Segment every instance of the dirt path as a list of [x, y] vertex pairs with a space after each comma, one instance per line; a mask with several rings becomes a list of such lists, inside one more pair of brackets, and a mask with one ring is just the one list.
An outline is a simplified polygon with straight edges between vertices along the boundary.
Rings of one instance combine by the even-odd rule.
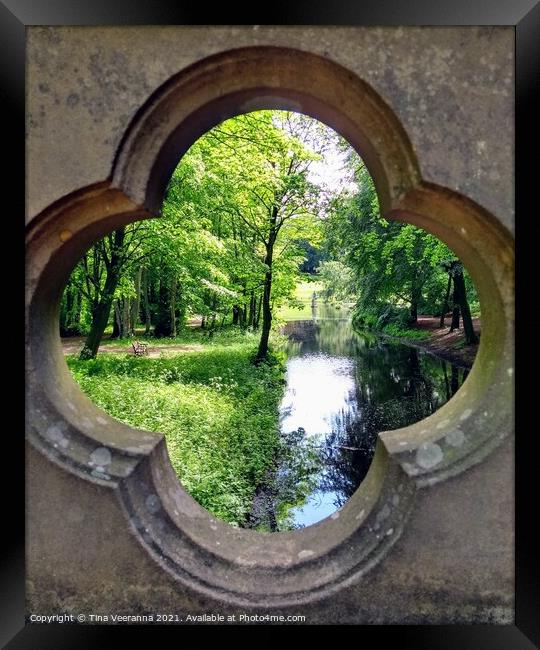
[[[204, 346], [197, 344], [150, 344], [148, 346], [148, 357], [153, 358], [157, 358], [163, 353], [191, 352], [204, 350]], [[78, 354], [84, 345], [84, 337], [70, 337], [61, 339], [63, 352], [64, 355], [71, 355]], [[98, 353], [116, 353], [133, 354], [133, 349], [130, 344], [120, 345], [108, 344], [100, 345]]]
[[[449, 332], [450, 318], [446, 318], [445, 327], [439, 328], [439, 317], [419, 316], [417, 324], [415, 329], [427, 330], [430, 335], [430, 339], [422, 340], [399, 338], [405, 343], [417, 347], [465, 368], [471, 368], [473, 364], [478, 348], [478, 344], [472, 345], [464, 345], [465, 340], [463, 328], [458, 329], [451, 333]], [[473, 318], [473, 326], [475, 331], [479, 336], [481, 328], [481, 318]]]

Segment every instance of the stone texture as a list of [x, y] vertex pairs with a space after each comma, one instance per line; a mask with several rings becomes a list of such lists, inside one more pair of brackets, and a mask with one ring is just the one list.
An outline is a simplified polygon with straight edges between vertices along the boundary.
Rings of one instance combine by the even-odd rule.
[[137, 110], [162, 83], [188, 65], [217, 52], [245, 46], [268, 45], [296, 48], [319, 54], [341, 64], [369, 83], [391, 105], [410, 137], [425, 179], [462, 192], [495, 214], [507, 228], [512, 228], [513, 201], [514, 29], [509, 27], [406, 27], [400, 28], [284, 27], [82, 27], [28, 28], [27, 98], [28, 158], [28, 220], [58, 198], [84, 185], [104, 180], [110, 173], [115, 153], [124, 132]]
[[270, 609], [240, 607], [198, 596], [181, 589], [167, 572], [160, 570], [136, 541], [126, 523], [114, 490], [97, 487], [58, 469], [30, 447], [28, 453], [27, 492], [27, 542], [28, 612], [44, 614], [62, 613], [132, 614], [170, 613], [180, 615], [260, 613], [306, 615], [306, 623], [343, 623], [374, 624], [407, 623], [422, 624], [513, 623], [513, 592], [513, 445], [508, 442], [485, 462], [461, 476], [420, 492], [414, 509], [401, 537], [386, 558], [358, 583], [343, 590], [336, 596], [307, 605]]

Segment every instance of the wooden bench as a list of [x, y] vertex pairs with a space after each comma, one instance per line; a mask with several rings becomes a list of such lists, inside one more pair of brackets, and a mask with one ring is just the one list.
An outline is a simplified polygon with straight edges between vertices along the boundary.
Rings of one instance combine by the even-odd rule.
[[133, 349], [136, 356], [140, 356], [147, 355], [148, 353], [148, 344], [139, 342], [140, 341], [134, 341], [132, 344]]

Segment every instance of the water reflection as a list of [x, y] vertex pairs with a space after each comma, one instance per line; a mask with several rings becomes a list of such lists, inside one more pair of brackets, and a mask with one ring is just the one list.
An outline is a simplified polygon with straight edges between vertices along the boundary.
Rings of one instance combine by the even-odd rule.
[[[326, 517], [344, 504], [365, 477], [373, 456], [378, 432], [409, 425], [430, 415], [453, 395], [469, 372], [416, 349], [369, 334], [355, 332], [345, 313], [323, 304], [313, 308], [312, 320], [287, 322], [283, 331], [288, 337], [287, 387], [281, 406], [281, 430], [289, 450], [287, 457], [282, 457], [267, 487], [262, 486], [254, 505], [255, 523], [270, 530], [282, 530], [310, 525]], [[270, 513], [271, 522], [263, 513]]]

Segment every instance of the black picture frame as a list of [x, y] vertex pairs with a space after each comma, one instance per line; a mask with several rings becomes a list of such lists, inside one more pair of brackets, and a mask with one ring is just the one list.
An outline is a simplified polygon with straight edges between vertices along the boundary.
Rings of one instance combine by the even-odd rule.
[[[200, 25], [212, 18], [212, 24], [254, 24], [286, 25], [512, 25], [516, 31], [516, 213], [518, 245], [524, 244], [527, 215], [533, 205], [537, 147], [539, 105], [533, 94], [540, 72], [540, 5], [534, 0], [456, 0], [444, 2], [414, 0], [397, 4], [391, 0], [363, 2], [309, 2], [287, 3], [280, 0], [265, 8], [267, 16], [248, 15], [228, 5], [216, 11], [163, 0], [150, 3], [140, 0], [51, 0], [39, 4], [31, 0], [5, 0], [0, 5], [1, 41], [4, 53], [0, 60], [2, 79], [0, 90], [6, 130], [13, 139], [9, 155], [6, 184], [16, 204], [10, 220], [19, 220], [24, 201], [24, 154], [22, 148], [24, 125], [25, 27], [31, 25], [138, 25], [153, 24]], [[516, 538], [516, 623], [512, 626], [385, 626], [381, 628], [363, 627], [361, 643], [365, 645], [375, 634], [379, 642], [389, 635], [400, 647], [431, 650], [460, 649], [518, 650], [540, 647], [540, 586], [536, 549], [540, 547], [527, 520], [535, 514], [530, 502], [535, 462], [523, 433], [530, 429], [521, 415], [528, 405], [534, 404], [533, 388], [520, 381], [520, 341], [529, 336], [538, 323], [532, 318], [521, 325], [518, 317], [518, 411], [519, 434], [516, 455]], [[19, 503], [12, 525], [6, 548], [1, 557], [0, 640], [6, 648], [93, 648], [126, 633], [137, 634], [140, 643], [147, 634], [155, 635], [156, 626], [103, 627], [58, 625], [24, 625], [24, 515]], [[24, 455], [22, 437], [13, 433], [10, 443], [14, 446], [9, 458], [16, 458], [15, 473], [3, 495], [16, 493], [24, 504]], [[524, 273], [518, 263], [518, 274]]]

